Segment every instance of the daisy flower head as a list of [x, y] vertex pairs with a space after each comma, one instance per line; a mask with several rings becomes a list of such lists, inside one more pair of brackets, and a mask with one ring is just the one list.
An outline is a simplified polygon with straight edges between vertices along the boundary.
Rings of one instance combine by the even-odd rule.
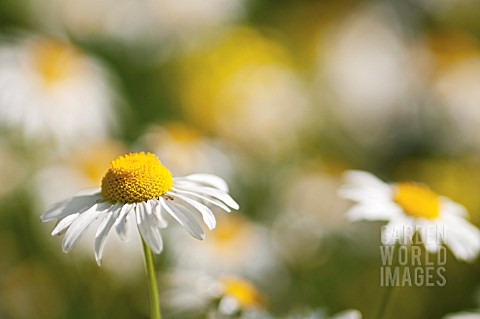
[[[480, 230], [466, 219], [468, 214], [464, 207], [448, 198], [437, 194], [425, 185], [413, 182], [401, 182], [389, 184], [385, 183], [370, 173], [359, 171], [347, 171], [346, 176], [346, 184], [339, 191], [341, 197], [357, 202], [347, 213], [350, 220], [354, 221], [361, 220], [382, 220], [389, 221], [385, 227], [390, 231], [382, 233], [382, 241], [391, 244], [400, 240], [411, 244], [414, 234], [418, 233], [427, 251], [434, 253], [438, 252], [441, 245], [445, 244], [452, 252], [457, 259], [465, 261], [472, 261], [480, 251]], [[431, 231], [433, 228], [442, 234]]]
[[183, 177], [173, 178], [168, 169], [163, 166], [154, 154], [141, 152], [124, 155], [113, 160], [102, 180], [101, 187], [86, 193], [78, 195], [53, 205], [40, 217], [43, 222], [57, 220], [58, 222], [51, 235], [58, 235], [65, 234], [62, 245], [64, 252], [69, 252], [94, 220], [98, 219], [101, 221], [96, 233], [94, 250], [97, 263], [100, 264], [105, 240], [113, 227], [121, 240], [128, 238], [128, 218], [134, 218], [141, 236], [152, 252], [157, 254], [162, 251], [163, 245], [160, 229], [167, 227], [167, 215], [172, 217], [196, 239], [203, 240], [205, 236], [204, 232], [197, 218], [196, 213], [200, 214], [204, 222], [209, 229], [215, 228], [216, 220], [211, 210], [205, 204], [211, 204], [219, 207], [228, 212], [239, 207], [237, 203], [228, 195], [228, 186], [224, 180], [214, 175], [206, 174], [194, 174]]
[[170, 287], [166, 292], [164, 296], [167, 301], [166, 306], [177, 311], [176, 317], [180, 317], [182, 312], [183, 317], [191, 317], [186, 314], [197, 314], [201, 312], [210, 312], [211, 318], [230, 318], [231, 316], [237, 318], [264, 318], [265, 316], [258, 317], [263, 314], [267, 304], [266, 298], [255, 283], [241, 276], [228, 274], [221, 276], [211, 276], [200, 271], [186, 272], [170, 273], [166, 279]]
[[86, 141], [96, 141], [106, 137], [115, 126], [114, 105], [114, 92], [108, 72], [99, 61], [86, 54], [72, 44], [62, 40], [46, 37], [27, 37], [1, 44], [0, 57], [0, 126], [10, 130], [29, 141], [53, 143], [64, 148]]

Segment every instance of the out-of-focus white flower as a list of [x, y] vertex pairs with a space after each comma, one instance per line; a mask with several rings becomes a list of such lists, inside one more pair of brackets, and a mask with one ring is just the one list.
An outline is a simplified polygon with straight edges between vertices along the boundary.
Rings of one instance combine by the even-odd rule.
[[447, 315], [442, 319], [479, 319], [480, 317], [480, 310], [472, 312], [470, 312], [464, 311], [466, 312], [461, 312]]
[[100, 2], [92, 0], [53, 0], [46, 4], [42, 1], [34, 1], [32, 8], [34, 19], [36, 16], [39, 23], [54, 30], [66, 28], [70, 32], [80, 36], [97, 37], [110, 37], [133, 42], [158, 43], [159, 40], [172, 39], [191, 41], [207, 32], [215, 30], [215, 27], [222, 26], [242, 17], [244, 13], [244, 0], [188, 0], [184, 1], [164, 0], [105, 0]]
[[113, 94], [105, 70], [98, 61], [86, 55], [72, 45], [57, 39], [32, 37], [24, 39], [12, 44], [2, 43], [0, 53], [0, 125], [18, 132], [30, 141], [53, 142], [64, 148], [84, 142], [101, 139], [107, 136], [115, 124], [113, 110]]
[[279, 265], [272, 247], [267, 229], [248, 220], [240, 215], [218, 215], [217, 228], [211, 232], [207, 238], [201, 243], [181, 234], [177, 231], [171, 234], [173, 244], [170, 250], [173, 254], [172, 259], [178, 269], [191, 270], [198, 270], [206, 274], [215, 275], [236, 273], [260, 280], [264, 279], [276, 271]]
[[349, 309], [336, 314], [332, 316], [327, 316], [324, 311], [320, 310], [317, 310], [312, 312], [308, 314], [300, 315], [292, 315], [287, 318], [294, 319], [361, 319], [362, 317], [361, 313], [357, 310], [351, 309]]
[[180, 92], [186, 115], [202, 128], [241, 144], [244, 149], [258, 152], [260, 154], [269, 154], [290, 147], [298, 140], [298, 136], [307, 125], [310, 116], [309, 102], [304, 85], [292, 68], [286, 51], [279, 43], [264, 37], [256, 31], [248, 28], [238, 28], [230, 31], [208, 51], [186, 58], [183, 64], [185, 83]]
[[401, 30], [395, 29], [395, 17], [387, 5], [375, 5], [361, 8], [353, 13], [340, 27], [338, 31], [333, 33], [319, 44], [319, 86], [330, 86], [333, 93], [332, 100], [332, 112], [357, 141], [367, 144], [372, 143], [385, 138], [385, 132], [389, 130], [394, 120], [399, 116], [404, 116], [405, 108], [409, 98], [414, 95], [413, 78], [414, 71], [410, 59], [408, 49], [402, 38]]
[[201, 240], [206, 236], [194, 213], [199, 213], [209, 229], [215, 228], [216, 222], [215, 217], [212, 212], [203, 202], [217, 206], [230, 213], [230, 208], [238, 209], [238, 205], [228, 194], [228, 186], [222, 179], [216, 176], [207, 174], [195, 174], [178, 178], [173, 178], [168, 170], [163, 166], [154, 154], [143, 153], [133, 153], [119, 157], [112, 161], [102, 181], [102, 186], [88, 191], [53, 205], [41, 216], [41, 221], [46, 222], [56, 220], [57, 224], [51, 235], [65, 235], [62, 243], [63, 251], [68, 252], [72, 249], [94, 220], [102, 220], [95, 236], [95, 258], [100, 265], [106, 239], [113, 227], [120, 238], [128, 239], [128, 219], [135, 219], [141, 237], [154, 253], [158, 254], [164, 249], [160, 229], [167, 227], [166, 215], [169, 215], [194, 237]]
[[184, 124], [178, 123], [172, 123], [162, 127], [156, 126], [151, 128], [147, 132], [141, 139], [143, 147], [152, 152], [158, 154], [159, 158], [171, 171], [175, 175], [187, 175], [196, 172], [214, 173], [228, 179], [233, 173], [233, 168], [230, 159], [224, 151], [226, 145], [220, 141], [212, 139], [202, 136], [200, 132]]
[[202, 311], [206, 312], [208, 311], [211, 318], [222, 318], [227, 315], [240, 315], [240, 318], [267, 318], [263, 311], [265, 304], [265, 299], [252, 282], [237, 276], [210, 276], [197, 271], [191, 272], [182, 272], [178, 272], [167, 275], [166, 279], [167, 283], [171, 288], [165, 292], [163, 298], [165, 306], [169, 309], [183, 313], [193, 312], [197, 314]]
[[[387, 228], [390, 230], [383, 235], [385, 243], [392, 244], [400, 240], [411, 243], [414, 233], [412, 229], [419, 233], [428, 252], [437, 253], [442, 243], [450, 248], [458, 260], [473, 261], [480, 251], [480, 230], [475, 226], [467, 221], [468, 213], [464, 207], [443, 196], [439, 196], [425, 185], [411, 182], [403, 182], [391, 184], [384, 183], [370, 173], [359, 171], [348, 171], [346, 175], [346, 184], [338, 191], [342, 197], [358, 202], [348, 212], [349, 218], [354, 221], [359, 220], [388, 220]], [[431, 232], [433, 228], [437, 232]]]

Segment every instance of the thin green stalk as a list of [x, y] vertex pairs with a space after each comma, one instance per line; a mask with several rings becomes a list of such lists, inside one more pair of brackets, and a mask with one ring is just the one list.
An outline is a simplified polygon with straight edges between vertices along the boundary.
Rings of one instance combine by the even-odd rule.
[[142, 239], [142, 243], [144, 254], [145, 263], [147, 279], [149, 300], [150, 310], [150, 319], [161, 319], [160, 307], [158, 295], [158, 289], [156, 280], [156, 276], [154, 264], [153, 254], [149, 247]]
[[375, 318], [377, 319], [381, 319], [384, 318], [385, 313], [386, 309], [391, 297], [394, 285], [389, 285], [385, 287], [385, 289], [384, 294], [383, 294], [379, 309]]
[[[391, 298], [393, 289], [394, 287], [393, 283], [389, 283], [385, 288], [377, 314], [376, 313], [375, 319], [380, 319], [384, 318], [386, 310]], [[397, 242], [394, 247], [394, 253], [393, 260], [392, 265], [389, 265], [394, 268], [397, 267], [398, 250], [400, 245]]]

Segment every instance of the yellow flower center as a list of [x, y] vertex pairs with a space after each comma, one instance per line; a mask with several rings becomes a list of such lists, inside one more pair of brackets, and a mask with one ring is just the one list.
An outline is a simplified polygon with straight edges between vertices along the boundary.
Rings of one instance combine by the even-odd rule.
[[224, 295], [232, 297], [236, 299], [241, 309], [245, 309], [257, 307], [263, 304], [263, 300], [260, 294], [253, 285], [249, 282], [239, 278], [231, 277], [226, 277], [220, 280], [224, 286]]
[[142, 153], [131, 153], [117, 158], [111, 162], [108, 170], [102, 180], [102, 184], [101, 189], [104, 199], [114, 203], [118, 202], [123, 203], [137, 203], [157, 198], [163, 195], [172, 188], [173, 182], [171, 174], [160, 162], [154, 154], [141, 152]]
[[408, 182], [394, 184], [394, 202], [400, 206], [406, 214], [418, 218], [434, 219], [438, 217], [440, 212], [440, 202], [439, 197], [437, 194], [427, 187], [416, 183]]
[[35, 65], [43, 83], [47, 88], [51, 88], [67, 79], [69, 75], [75, 72], [79, 67], [78, 63], [80, 58], [80, 53], [70, 46], [61, 42], [46, 40], [41, 40], [33, 44], [34, 60]]

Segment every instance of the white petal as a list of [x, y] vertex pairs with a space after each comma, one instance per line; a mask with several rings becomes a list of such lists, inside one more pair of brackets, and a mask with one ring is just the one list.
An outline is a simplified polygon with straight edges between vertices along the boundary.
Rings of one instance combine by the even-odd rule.
[[214, 229], [216, 225], [216, 222], [215, 217], [210, 209], [204, 205], [196, 201], [181, 195], [172, 193], [174, 197], [179, 198], [186, 202], [192, 206], [201, 213], [203, 221], [204, 221], [207, 226], [210, 230]]
[[441, 208], [442, 212], [447, 212], [458, 215], [459, 216], [464, 218], [468, 216], [468, 213], [465, 207], [457, 203], [456, 203], [445, 197], [441, 197]]
[[228, 212], [231, 212], [231, 209], [222, 202], [216, 199], [210, 198], [199, 194], [194, 192], [184, 190], [180, 190], [174, 187], [172, 190], [173, 191], [176, 193], [179, 193], [196, 197], [206, 201], [210, 203], [219, 207]]
[[340, 313], [338, 313], [331, 318], [332, 319], [361, 319], [362, 317], [360, 311], [351, 309], [352, 310], [347, 310], [343, 311]]
[[374, 188], [387, 191], [390, 187], [390, 186], [382, 181], [372, 174], [364, 171], [354, 170], [350, 170], [345, 173], [344, 176], [346, 183], [364, 188]]
[[219, 190], [224, 192], [228, 192], [229, 191], [228, 184], [221, 178], [215, 175], [211, 174], [191, 174], [193, 175], [189, 175], [182, 178], [174, 179], [177, 180], [188, 180], [197, 182], [205, 184], [213, 187]]
[[477, 257], [480, 252], [480, 230], [463, 218], [452, 215], [447, 215], [442, 218], [446, 225], [446, 244], [450, 249], [457, 259], [470, 262]]
[[415, 227], [416, 231], [420, 234], [422, 242], [427, 251], [431, 253], [437, 253], [439, 249], [442, 244], [441, 239], [442, 241], [442, 234], [438, 233], [443, 226], [442, 223], [437, 223], [439, 221], [426, 219], [418, 218], [417, 217], [416, 222], [417, 223]]
[[396, 242], [400, 241], [401, 244], [406, 245], [411, 244], [413, 235], [414, 235], [415, 227], [412, 219], [400, 217], [401, 218], [396, 218], [392, 220], [383, 227], [385, 227], [382, 231], [382, 243], [387, 244], [393, 244]]
[[392, 190], [391, 188], [385, 189], [371, 188], [367, 188], [348, 185], [343, 185], [345, 186], [340, 187], [338, 191], [338, 195], [342, 198], [362, 203], [369, 203], [379, 201], [391, 201], [393, 197]]
[[46, 222], [51, 221], [56, 219], [60, 219], [71, 214], [77, 213], [86, 207], [89, 207], [96, 203], [97, 200], [101, 199], [101, 195], [98, 193], [91, 195], [78, 195], [63, 201], [55, 204], [49, 207], [43, 215], [42, 213], [41, 220], [42, 222]]
[[66, 233], [62, 243], [63, 248], [64, 252], [69, 252], [80, 238], [91, 223], [94, 220], [101, 215], [103, 211], [111, 206], [111, 204], [105, 202], [103, 203], [97, 203], [87, 210], [79, 215], [69, 228]]
[[153, 216], [147, 213], [147, 203], [139, 203], [136, 207], [136, 214], [140, 217], [136, 219], [139, 221], [137, 224], [141, 235], [143, 239], [150, 248], [154, 254], [158, 254], [162, 251], [163, 245], [162, 239], [159, 230], [151, 219]]
[[195, 238], [201, 240], [205, 239], [205, 235], [203, 230], [193, 214], [189, 210], [184, 207], [169, 200], [168, 202], [160, 196], [160, 202], [163, 208], [182, 226]]
[[218, 199], [222, 201], [226, 204], [232, 208], [237, 210], [239, 209], [239, 205], [235, 202], [231, 196], [226, 193], [210, 187], [197, 186], [194, 186], [190, 187], [176, 187], [181, 190], [185, 190], [195, 192], [201, 194], [208, 195]]
[[397, 205], [390, 203], [373, 203], [365, 204], [367, 203], [362, 203], [352, 206], [347, 212], [347, 216], [351, 221], [366, 220], [372, 221], [379, 220], [389, 220], [393, 218], [398, 217], [403, 214], [401, 209]]
[[135, 204], [124, 204], [115, 222], [115, 229], [117, 234], [120, 239], [120, 240], [125, 241], [128, 239], [128, 223], [127, 221], [129, 214], [135, 206]]
[[101, 261], [104, 247], [106, 239], [116, 219], [121, 211], [122, 205], [118, 203], [110, 208], [98, 229], [95, 236], [95, 256], [97, 264], [101, 266]]
[[152, 213], [154, 216], [156, 220], [157, 226], [160, 228], [166, 228], [168, 225], [167, 221], [164, 217], [162, 213], [161, 206], [160, 202], [157, 200], [150, 200], [149, 202], [152, 206]]
[[81, 213], [76, 213], [67, 216], [60, 221], [56, 226], [52, 232], [51, 236], [55, 236], [63, 234], [66, 230], [73, 222], [79, 215]]

